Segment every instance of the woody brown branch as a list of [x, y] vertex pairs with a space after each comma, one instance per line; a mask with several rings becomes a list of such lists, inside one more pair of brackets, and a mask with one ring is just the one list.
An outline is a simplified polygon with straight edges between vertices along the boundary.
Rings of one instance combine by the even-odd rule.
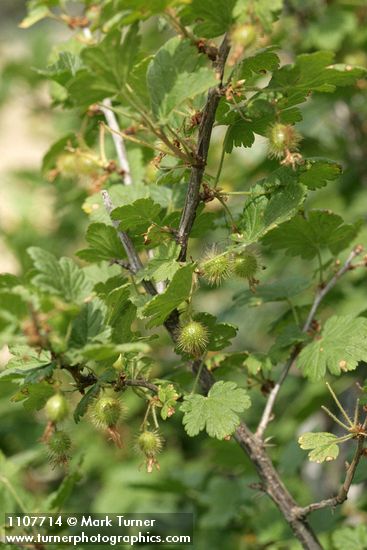
[[192, 167], [185, 202], [180, 221], [178, 233], [178, 239], [181, 246], [178, 261], [186, 261], [188, 241], [189, 237], [196, 215], [197, 210], [200, 200], [200, 189], [202, 182], [206, 165], [212, 131], [215, 120], [216, 111], [218, 106], [221, 95], [223, 74], [225, 65], [230, 49], [229, 39], [225, 36], [219, 49], [218, 57], [214, 64], [216, 70], [219, 78], [219, 85], [209, 90], [201, 121], [199, 128], [196, 152], [196, 158], [199, 160]]

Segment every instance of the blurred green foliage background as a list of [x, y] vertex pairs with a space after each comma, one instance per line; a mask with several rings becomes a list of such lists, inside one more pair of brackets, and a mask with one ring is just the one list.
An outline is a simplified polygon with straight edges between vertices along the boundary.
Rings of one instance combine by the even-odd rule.
[[[287, 549], [298, 548], [284, 522], [268, 499], [248, 486], [257, 479], [251, 465], [233, 442], [218, 442], [202, 436], [190, 440], [184, 433], [179, 419], [171, 421], [164, 431], [168, 443], [161, 457], [161, 471], [147, 475], [132, 447], [141, 417], [140, 401], [130, 396], [130, 409], [122, 427], [123, 449], [117, 450], [86, 422], [68, 425], [75, 446], [70, 472], [80, 471], [80, 478], [65, 503], [64, 511], [102, 512], [193, 511], [197, 518], [195, 549]], [[72, 180], [58, 178], [56, 183], [49, 182], [40, 172], [42, 157], [54, 140], [77, 127], [78, 118], [72, 110], [66, 113], [52, 108], [47, 83], [37, 69], [45, 68], [54, 45], [68, 39], [69, 31], [54, 22], [46, 21], [26, 31], [16, 27], [26, 13], [24, 0], [0, 0], [0, 165], [1, 177], [0, 200], [0, 270], [18, 274], [30, 265], [26, 247], [41, 246], [59, 255], [72, 255], [83, 246], [87, 215], [82, 208], [89, 189]], [[307, 156], [323, 156], [340, 161], [345, 169], [338, 182], [319, 191], [312, 200], [312, 207], [328, 207], [349, 221], [367, 217], [367, 83], [361, 81], [357, 87], [343, 89], [335, 94], [316, 95], [302, 107], [304, 120], [296, 126], [303, 136], [302, 149]], [[284, 0], [283, 15], [273, 28], [269, 43], [278, 43], [282, 59], [289, 62], [295, 54], [323, 49], [335, 51], [336, 61], [367, 67], [367, 5], [365, 0]], [[343, 457], [334, 464], [324, 466], [305, 464], [304, 454], [297, 446], [297, 435], [306, 429], [329, 429], [328, 419], [318, 411], [328, 400], [324, 387], [293, 376], [283, 388], [277, 409], [285, 414], [269, 431], [277, 439], [272, 454], [287, 485], [302, 505], [336, 491], [344, 472]], [[12, 493], [13, 489], [27, 511], [41, 511], [45, 498], [60, 485], [65, 475], [63, 470], [50, 468], [43, 446], [38, 442], [46, 423], [42, 412], [32, 417], [18, 404], [8, 402], [14, 388], [3, 382], [0, 386], [0, 474], [10, 480], [12, 489], [0, 481], [0, 510], [10, 512], [20, 508]], [[231, 299], [242, 287], [238, 281], [214, 292], [201, 292], [197, 305], [241, 327], [233, 348], [240, 346], [265, 354], [273, 342], [269, 329], [271, 321], [285, 311], [284, 306], [268, 304], [249, 307]], [[259, 137], [251, 149], [237, 149], [225, 162], [220, 185], [227, 190], [245, 190], [275, 166], [277, 161], [268, 159], [266, 140]], [[365, 523], [367, 519], [366, 466], [361, 462], [350, 500], [337, 511], [324, 510], [313, 515], [311, 523], [323, 536], [325, 547], [333, 548], [329, 535], [331, 530], [343, 524]], [[360, 273], [350, 275], [328, 298], [331, 311], [356, 314], [366, 311], [366, 277]], [[262, 262], [267, 269], [261, 274], [261, 283], [270, 282], [282, 274], [310, 273], [310, 264], [305, 261], [273, 256], [263, 255]], [[162, 32], [158, 20], [145, 29], [146, 46], [154, 49], [165, 39], [167, 31]], [[216, 129], [207, 171], [215, 173], [221, 151], [222, 130]], [[157, 376], [173, 359], [167, 337], [167, 349], [161, 348]], [[333, 384], [340, 395], [358, 375], [350, 373]], [[256, 418], [264, 400], [259, 391], [256, 405], [250, 410], [249, 425]], [[207, 243], [220, 242], [223, 236], [219, 228]], [[154, 178], [154, 170], [149, 162], [144, 178]], [[1, 352], [1, 364], [7, 361], [6, 345]], [[353, 394], [346, 391], [343, 400], [353, 402]], [[236, 211], [236, 199], [231, 199], [228, 205]], [[367, 242], [366, 229], [359, 240]], [[77, 466], [83, 454], [83, 466]]]

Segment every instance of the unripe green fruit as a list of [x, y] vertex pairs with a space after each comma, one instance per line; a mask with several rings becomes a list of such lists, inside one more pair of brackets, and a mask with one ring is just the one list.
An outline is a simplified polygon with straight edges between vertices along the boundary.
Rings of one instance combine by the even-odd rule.
[[114, 427], [117, 423], [121, 416], [122, 412], [122, 407], [121, 402], [117, 399], [112, 397], [104, 396], [97, 399], [96, 400], [93, 406], [92, 413], [92, 417], [93, 421], [97, 427]]
[[205, 350], [207, 346], [209, 340], [208, 335], [208, 329], [204, 325], [199, 322], [195, 321], [191, 321], [180, 329], [177, 342], [178, 348], [185, 352], [195, 356], [200, 356]]
[[209, 257], [202, 265], [202, 271], [204, 276], [207, 280], [210, 285], [218, 285], [222, 283], [225, 279], [229, 278], [232, 273], [233, 269], [233, 263], [231, 259], [228, 255], [217, 255], [219, 256]]
[[138, 438], [138, 447], [145, 455], [149, 457], [153, 457], [162, 450], [162, 439], [157, 431], [150, 431], [146, 430], [141, 433]]
[[245, 251], [244, 253], [236, 257], [234, 261], [234, 270], [235, 274], [239, 277], [248, 279], [252, 279], [258, 271], [259, 267], [258, 259], [255, 253], [251, 251]]
[[52, 422], [60, 422], [66, 418], [69, 412], [69, 408], [68, 403], [64, 396], [61, 394], [55, 394], [54, 396], [50, 397], [46, 403], [45, 408], [45, 412], [48, 419]]
[[91, 154], [77, 151], [75, 152], [70, 152], [60, 155], [57, 161], [57, 168], [61, 174], [67, 177], [90, 176], [97, 174], [100, 167], [99, 164], [98, 158]]
[[282, 157], [288, 151], [293, 151], [297, 150], [298, 145], [301, 139], [300, 135], [294, 127], [293, 125], [277, 123], [269, 128], [268, 134], [270, 154], [275, 157]]
[[255, 42], [257, 35], [255, 26], [250, 24], [241, 24], [243, 25], [238, 25], [232, 30], [231, 35], [231, 43], [235, 46], [241, 46], [244, 48], [249, 46]]
[[71, 447], [71, 440], [69, 436], [66, 432], [62, 431], [57, 431], [52, 434], [47, 443], [49, 449], [52, 455], [61, 456], [66, 456]]

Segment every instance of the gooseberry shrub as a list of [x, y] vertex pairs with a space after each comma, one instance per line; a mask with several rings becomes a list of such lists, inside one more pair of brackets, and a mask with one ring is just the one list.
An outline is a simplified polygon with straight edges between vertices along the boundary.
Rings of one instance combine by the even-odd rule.
[[[343, 407], [333, 389], [334, 377], [346, 376], [367, 359], [367, 319], [364, 311], [348, 312], [339, 296], [332, 308], [325, 306], [331, 293], [355, 273], [365, 284], [362, 220], [346, 220], [322, 201], [324, 188], [335, 185], [343, 169], [336, 159], [303, 151], [302, 122], [304, 105], [312, 104], [313, 97], [365, 86], [365, 68], [336, 62], [331, 51], [314, 51], [289, 58], [272, 40], [274, 26], [281, 15], [281, 2], [163, 0], [159, 2], [87, 1], [65, 7], [62, 1], [30, 0], [28, 15], [20, 25], [25, 29], [45, 18], [55, 19], [67, 28], [68, 38], [52, 52], [49, 66], [37, 68], [49, 82], [53, 108], [75, 113], [78, 126], [55, 142], [44, 156], [42, 171], [53, 186], [66, 179], [86, 194], [80, 217], [88, 219], [83, 248], [72, 257], [59, 257], [35, 245], [27, 250], [33, 267], [19, 277], [1, 274], [1, 322], [12, 356], [0, 379], [18, 385], [13, 397], [45, 422], [42, 440], [53, 467], [66, 467], [73, 454], [72, 424], [91, 423], [100, 434], [118, 447], [124, 446], [123, 428], [128, 394], [133, 392], [141, 401], [141, 426], [134, 443], [149, 473], [159, 469], [159, 461], [170, 441], [165, 426], [178, 418], [190, 438], [202, 433], [221, 441], [231, 454], [235, 441], [261, 478], [255, 489], [266, 493], [275, 503], [299, 544], [311, 550], [323, 547], [307, 518], [311, 512], [340, 504], [346, 499], [358, 465], [365, 454], [366, 416], [358, 397], [352, 417]], [[283, 412], [277, 406], [278, 395], [293, 377], [303, 377], [303, 384], [319, 386], [327, 379], [339, 413], [325, 409], [332, 421], [329, 432], [294, 433], [294, 438], [316, 463], [337, 459], [341, 442], [355, 451], [338, 495], [310, 504], [290, 495], [272, 461], [273, 453], [266, 434]], [[273, 316], [270, 331], [272, 341], [267, 353], [260, 353], [230, 319], [216, 319], [214, 305], [204, 306], [218, 288], [229, 309], [282, 305], [269, 310]], [[260, 139], [265, 146], [268, 161], [260, 178], [232, 192], [229, 167], [240, 148], [254, 148]], [[162, 33], [158, 47], [149, 40], [150, 29], [158, 26]], [[161, 365], [161, 349], [168, 344], [170, 359]], [[347, 435], [334, 433], [341, 424]], [[303, 399], [299, 393], [289, 399]]]

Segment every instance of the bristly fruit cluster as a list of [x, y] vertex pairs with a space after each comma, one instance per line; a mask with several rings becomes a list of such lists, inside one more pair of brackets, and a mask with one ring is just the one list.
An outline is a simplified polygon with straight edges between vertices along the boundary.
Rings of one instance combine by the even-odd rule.
[[256, 281], [255, 276], [261, 268], [259, 254], [254, 247], [248, 246], [243, 252], [236, 254], [230, 252], [217, 254], [215, 249], [208, 253], [205, 260], [200, 266], [200, 272], [211, 286], [218, 286], [233, 275], [248, 280], [251, 288], [254, 288]]
[[96, 427], [105, 431], [109, 438], [119, 447], [121, 446], [121, 438], [117, 426], [123, 414], [124, 410], [121, 400], [117, 398], [108, 396], [102, 396], [95, 399], [90, 408], [90, 416], [92, 421]]
[[158, 461], [157, 456], [162, 449], [163, 445], [163, 441], [162, 437], [157, 430], [152, 431], [146, 429], [139, 434], [137, 441], [137, 450], [145, 456], [146, 462], [146, 468], [148, 473], [152, 473], [154, 465], [158, 471], [160, 469]]
[[55, 466], [60, 465], [65, 465], [68, 463], [70, 456], [70, 452], [72, 444], [69, 435], [65, 431], [59, 430], [53, 433], [49, 438], [47, 442], [50, 463]]
[[178, 333], [177, 343], [177, 347], [184, 352], [199, 358], [206, 349], [209, 339], [209, 332], [206, 326], [197, 321], [192, 320], [181, 326], [181, 327]]

